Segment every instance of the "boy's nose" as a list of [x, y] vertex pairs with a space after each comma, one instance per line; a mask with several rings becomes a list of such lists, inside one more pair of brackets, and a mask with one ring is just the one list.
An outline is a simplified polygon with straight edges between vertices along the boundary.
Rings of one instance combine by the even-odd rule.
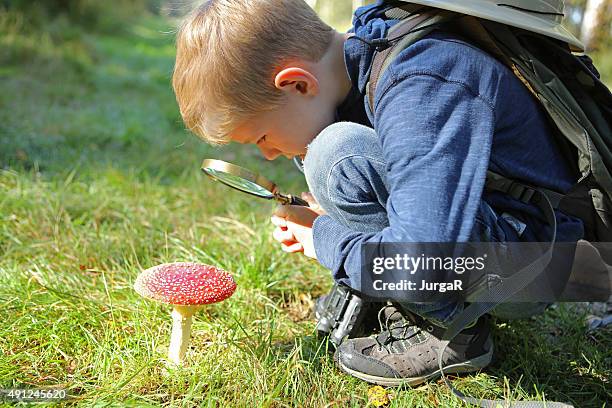
[[261, 152], [265, 159], [270, 161], [274, 160], [278, 157], [280, 156], [281, 152], [276, 149], [268, 149], [261, 146], [258, 146]]

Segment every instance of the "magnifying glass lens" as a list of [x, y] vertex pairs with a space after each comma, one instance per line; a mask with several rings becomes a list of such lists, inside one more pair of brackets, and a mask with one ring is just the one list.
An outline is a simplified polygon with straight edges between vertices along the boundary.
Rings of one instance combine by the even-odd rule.
[[247, 169], [223, 161], [211, 159], [206, 159], [202, 164], [202, 170], [211, 178], [237, 190], [247, 193], [254, 196], [270, 200], [275, 200], [284, 205], [295, 205], [308, 206], [307, 202], [295, 196], [282, 194], [277, 191], [277, 186], [273, 183], [263, 177], [252, 172]]
[[261, 186], [253, 182], [236, 175], [235, 175], [210, 168], [205, 168], [204, 170], [208, 175], [221, 182], [231, 187], [244, 192], [264, 198], [269, 198], [273, 196], [273, 193]]

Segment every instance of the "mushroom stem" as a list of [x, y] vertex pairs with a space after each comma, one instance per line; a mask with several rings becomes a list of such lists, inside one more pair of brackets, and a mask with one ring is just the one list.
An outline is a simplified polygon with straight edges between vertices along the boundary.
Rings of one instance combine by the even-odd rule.
[[198, 307], [191, 306], [181, 306], [175, 305], [172, 312], [173, 324], [169, 352], [169, 360], [176, 365], [181, 365], [187, 349], [189, 347], [192, 317]]

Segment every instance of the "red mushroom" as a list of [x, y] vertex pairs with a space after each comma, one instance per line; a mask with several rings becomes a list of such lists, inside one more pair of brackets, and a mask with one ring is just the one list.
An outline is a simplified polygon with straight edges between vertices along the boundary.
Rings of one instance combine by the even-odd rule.
[[236, 288], [236, 284], [230, 274], [213, 266], [191, 263], [172, 263], [159, 265], [144, 271], [138, 276], [134, 285], [135, 291], [144, 297], [172, 305], [173, 326], [169, 351], [169, 360], [177, 365], [181, 364], [189, 344], [192, 319], [193, 314], [204, 305], [221, 301], [231, 296]]

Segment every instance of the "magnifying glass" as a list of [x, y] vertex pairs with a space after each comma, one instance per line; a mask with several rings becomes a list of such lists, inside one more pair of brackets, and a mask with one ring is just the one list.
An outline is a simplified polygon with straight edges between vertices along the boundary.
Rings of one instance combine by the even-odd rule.
[[272, 182], [263, 177], [244, 168], [236, 165], [219, 160], [207, 159], [202, 164], [202, 169], [204, 173], [214, 180], [222, 183], [227, 186], [251, 195], [269, 200], [274, 200], [283, 205], [288, 205], [309, 206], [307, 202], [298, 197], [291, 195], [282, 194], [278, 191], [278, 187]]

